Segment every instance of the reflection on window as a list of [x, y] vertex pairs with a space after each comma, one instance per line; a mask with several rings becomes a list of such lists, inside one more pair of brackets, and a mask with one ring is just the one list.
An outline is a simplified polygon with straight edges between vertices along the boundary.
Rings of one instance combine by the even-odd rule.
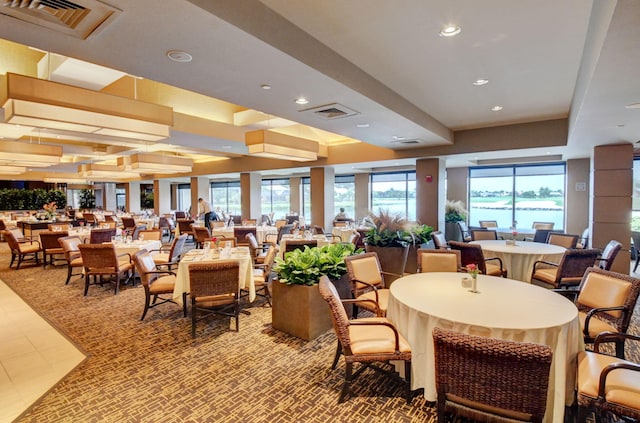
[[393, 215], [398, 215], [412, 221], [416, 219], [416, 172], [396, 172], [392, 173], [371, 174], [371, 199], [372, 211], [377, 214], [381, 210], [387, 211]]
[[211, 207], [215, 212], [222, 211], [228, 214], [237, 215], [241, 215], [241, 194], [240, 181], [229, 181], [225, 182], [211, 182], [211, 196], [212, 200]]
[[511, 227], [515, 223], [518, 228], [531, 228], [534, 221], [554, 222], [554, 229], [562, 229], [564, 225], [565, 191], [565, 164], [549, 164], [547, 165], [510, 166], [500, 167], [474, 168], [469, 169], [469, 225], [479, 225], [479, 220], [496, 220], [499, 227]]
[[339, 176], [335, 176], [334, 195], [334, 215], [338, 214], [340, 208], [344, 208], [347, 215], [351, 218], [355, 218], [355, 179], [354, 175], [343, 175]]
[[266, 180], [262, 180], [261, 199], [261, 213], [264, 214], [274, 213], [274, 218], [279, 219], [283, 218], [290, 213], [290, 186], [289, 179], [270, 179]]
[[189, 211], [191, 207], [191, 191], [190, 184], [178, 184], [177, 189], [177, 210], [182, 211]]
[[311, 216], [311, 207], [310, 184], [310, 177], [302, 177], [301, 180], [302, 195], [303, 213], [305, 217], [306, 222], [311, 222], [312, 217]]
[[115, 189], [116, 199], [116, 205], [117, 209], [121, 210], [125, 210], [126, 206], [126, 189], [125, 187], [120, 185], [116, 185], [116, 191]]

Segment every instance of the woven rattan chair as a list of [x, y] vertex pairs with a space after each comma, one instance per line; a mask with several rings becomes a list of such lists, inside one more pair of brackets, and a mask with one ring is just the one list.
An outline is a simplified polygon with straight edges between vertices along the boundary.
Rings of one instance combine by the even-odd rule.
[[221, 228], [225, 227], [225, 222], [221, 220], [210, 220], [209, 225], [211, 230], [213, 231], [214, 229]]
[[257, 224], [257, 219], [254, 219], [248, 218], [246, 219], [242, 219], [242, 223], [241, 221], [242, 226], [256, 226]]
[[16, 232], [13, 230], [3, 230], [3, 236], [7, 243], [11, 252], [11, 259], [9, 267], [11, 268], [16, 258], [18, 259], [16, 270], [18, 270], [23, 262], [29, 262], [33, 261], [36, 265], [39, 265], [39, 254], [42, 250], [40, 242], [36, 240], [27, 240], [23, 238], [16, 238]]
[[[395, 375], [395, 371], [389, 372], [371, 364], [378, 362], [387, 362], [391, 360], [404, 361], [405, 382], [405, 398], [408, 404], [412, 401], [411, 381], [411, 349], [408, 343], [398, 332], [393, 324], [385, 318], [376, 317], [353, 320], [349, 319], [342, 303], [353, 303], [358, 300], [341, 300], [336, 288], [326, 276], [322, 276], [319, 283], [319, 292], [329, 305], [336, 335], [338, 339], [338, 344], [333, 362], [332, 369], [336, 368], [341, 354], [345, 358], [345, 374], [343, 386], [337, 403], [342, 403], [350, 392], [350, 386], [353, 380], [358, 376], [368, 367], [389, 374]], [[364, 365], [353, 374], [353, 363], [360, 363]]]
[[102, 243], [111, 242], [111, 238], [116, 235], [116, 228], [93, 228], [90, 233], [89, 244], [98, 244]]
[[277, 234], [266, 234], [265, 240], [270, 242], [276, 245], [279, 245], [283, 235], [287, 235], [292, 233], [294, 229], [294, 224], [284, 224], [278, 228]]
[[458, 272], [461, 267], [461, 256], [460, 251], [456, 250], [421, 249], [417, 249], [417, 273], [438, 272]]
[[73, 226], [72, 224], [64, 223], [52, 223], [48, 224], [48, 230], [51, 231], [67, 231], [67, 232], [72, 230]]
[[162, 234], [161, 230], [157, 229], [152, 229], [154, 230], [140, 230], [138, 233], [138, 239], [142, 239], [146, 241], [150, 240], [154, 240], [161, 241], [162, 239]]
[[586, 422], [588, 414], [593, 410], [596, 414], [596, 421], [607, 421], [607, 414], [612, 413], [617, 416], [640, 420], [640, 364], [624, 360], [600, 353], [600, 344], [609, 342], [622, 343], [626, 340], [640, 341], [640, 337], [628, 334], [610, 333], [604, 333], [595, 338], [594, 351], [582, 351], [578, 355], [577, 390], [578, 416], [578, 422]]
[[210, 230], [204, 226], [197, 226], [192, 223], [191, 228], [192, 232], [195, 243], [195, 248], [202, 248], [204, 241], [210, 241], [212, 237]]
[[472, 240], [474, 241], [483, 240], [496, 240], [498, 239], [497, 232], [494, 230], [485, 230], [487, 229], [482, 230], [472, 229], [474, 230], [470, 230]]
[[304, 250], [306, 246], [310, 248], [317, 247], [318, 242], [317, 239], [310, 239], [312, 240], [304, 239], [287, 239], [285, 243], [285, 249], [284, 254], [291, 252], [295, 250]]
[[569, 249], [577, 248], [576, 247], [579, 237], [580, 236], [576, 235], [561, 233], [549, 232], [546, 242], [548, 244], [560, 246]]
[[497, 228], [498, 226], [497, 221], [495, 220], [480, 220], [479, 222], [479, 226], [483, 228]]
[[183, 211], [176, 211], [175, 214], [175, 218], [178, 219], [186, 219], [187, 217], [187, 213]]
[[237, 239], [234, 237], [218, 237], [217, 240], [220, 248], [225, 248], [227, 241], [233, 249], [237, 246]]
[[318, 225], [313, 225], [313, 233], [317, 235], [320, 235], [325, 234], [324, 228], [322, 226]]
[[[94, 284], [98, 284], [102, 285], [106, 276], [109, 276], [115, 280], [114, 294], [118, 294], [122, 278], [125, 277], [125, 282], [131, 279], [134, 268], [130, 254], [126, 253], [118, 255], [114, 244], [109, 243], [104, 244], [79, 244], [79, 248], [84, 266], [85, 280], [85, 285], [84, 294], [86, 297], [90, 285]], [[90, 282], [93, 276], [93, 283]]]
[[93, 226], [97, 225], [98, 221], [96, 217], [93, 213], [88, 213], [84, 212], [83, 214], [83, 218], [85, 219], [87, 227], [88, 226]]
[[542, 260], [534, 262], [531, 278], [531, 282], [536, 285], [548, 288], [566, 288], [579, 285], [587, 268], [593, 266], [600, 253], [600, 249], [568, 249], [564, 253], [562, 258], [559, 263], [555, 263]]
[[622, 248], [622, 244], [615, 240], [611, 240], [605, 247], [601, 255], [597, 258], [598, 262], [595, 264], [599, 267], [605, 270], [610, 270], [613, 263], [617, 255]]
[[[63, 249], [65, 258], [67, 262], [68, 272], [65, 285], [69, 284], [70, 280], [72, 276], [83, 276], [82, 269], [84, 269], [84, 265], [78, 246], [83, 243], [81, 238], [77, 236], [66, 236], [57, 240]], [[82, 272], [74, 274], [72, 270], [78, 268]]]
[[247, 242], [254, 265], [263, 263], [266, 255], [266, 252], [271, 244], [266, 244], [260, 245], [257, 240], [253, 233], [248, 233], [245, 237]]
[[445, 414], [449, 413], [483, 422], [542, 422], [545, 413], [550, 369], [552, 358], [552, 351], [550, 347], [543, 345], [502, 340], [469, 335], [436, 327], [433, 331], [435, 362], [438, 422], [445, 422]]
[[358, 306], [374, 313], [378, 316], [386, 316], [387, 307], [389, 298], [389, 289], [385, 289], [384, 277], [385, 273], [382, 271], [376, 251], [349, 256], [345, 258], [348, 278], [350, 282], [353, 298], [357, 300], [354, 304], [354, 317], [358, 316]]
[[165, 236], [169, 236], [169, 242], [173, 240], [174, 235], [175, 225], [172, 218], [166, 217], [160, 217], [158, 221], [158, 227], [161, 232], [163, 237]]
[[55, 255], [59, 256], [64, 255], [64, 250], [57, 239], [68, 236], [68, 231], [41, 231], [39, 234], [41, 247], [43, 252], [43, 268], [46, 268], [47, 264], [55, 265]]
[[[626, 333], [630, 325], [632, 316], [640, 293], [640, 279], [628, 275], [601, 269], [597, 267], [591, 267], [586, 270], [580, 283], [578, 291], [568, 290], [561, 290], [555, 291], [569, 297], [575, 297], [574, 302], [578, 308], [580, 321], [585, 343], [593, 343], [597, 335], [604, 332], [619, 333]], [[624, 360], [624, 342], [618, 342], [616, 346], [616, 355]]]
[[[276, 246], [271, 245], [268, 249], [266, 254], [262, 263], [254, 264], [253, 278], [255, 286], [256, 295], [265, 298], [271, 307], [271, 297], [269, 284], [270, 284], [272, 276], [272, 269], [277, 252]], [[241, 289], [241, 297], [249, 296], [249, 292], [245, 289]]]
[[536, 229], [536, 230], [540, 229], [549, 230], [553, 230], [554, 226], [554, 223], [552, 222], [535, 222], [535, 220], [532, 224], [532, 229]]
[[136, 225], [135, 219], [131, 217], [122, 217], [121, 220], [123, 228], [123, 232], [124, 230], [126, 234], [132, 234], [134, 229], [135, 229]]
[[234, 235], [235, 239], [236, 238], [238, 246], [248, 246], [248, 242], [245, 236], [250, 233], [257, 237], [257, 229], [254, 225], [254, 227], [233, 227]]
[[239, 331], [239, 264], [237, 260], [220, 260], [211, 262], [190, 263], [189, 268], [192, 324], [191, 335], [195, 338], [197, 322], [213, 314], [218, 314], [235, 318], [236, 331]]
[[177, 219], [178, 230], [181, 235], [186, 233], [188, 242], [190, 236], [195, 243], [195, 240], [193, 236], [193, 232], [191, 226], [194, 222], [194, 220], [192, 219]]
[[461, 260], [462, 268], [470, 264], [475, 264], [479, 268], [481, 273], [486, 275], [507, 277], [507, 269], [504, 268], [502, 261], [499, 257], [493, 257], [485, 258], [481, 247], [478, 245], [455, 241], [450, 241], [449, 245], [452, 250], [459, 250], [461, 254]]
[[[140, 276], [141, 283], [145, 291], [145, 306], [140, 320], [144, 320], [148, 310], [156, 306], [169, 302], [175, 303], [172, 298], [175, 284], [176, 276], [174, 272], [166, 270], [158, 270], [149, 251], [143, 249], [133, 254], [132, 258], [136, 269]], [[186, 318], [187, 310], [187, 305], [183, 302], [183, 314]], [[168, 295], [169, 297], [161, 297], [161, 295]]]
[[157, 250], [152, 250], [152, 252], [157, 252], [152, 256], [156, 266], [166, 267], [169, 271], [175, 266], [177, 266], [181, 257], [184, 245], [187, 238], [187, 234], [182, 234], [174, 239], [169, 247], [162, 247]]
[[462, 239], [465, 242], [470, 242], [472, 239], [471, 234], [469, 228], [466, 223], [467, 222], [461, 221], [459, 221], [455, 223], [458, 225]]

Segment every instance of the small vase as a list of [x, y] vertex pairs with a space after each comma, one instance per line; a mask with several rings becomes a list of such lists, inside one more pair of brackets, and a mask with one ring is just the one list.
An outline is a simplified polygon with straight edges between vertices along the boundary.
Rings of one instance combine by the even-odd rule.
[[471, 275], [472, 279], [472, 285], [470, 290], [469, 291], [473, 293], [477, 293], [479, 292], [477, 289], [477, 275], [473, 274]]

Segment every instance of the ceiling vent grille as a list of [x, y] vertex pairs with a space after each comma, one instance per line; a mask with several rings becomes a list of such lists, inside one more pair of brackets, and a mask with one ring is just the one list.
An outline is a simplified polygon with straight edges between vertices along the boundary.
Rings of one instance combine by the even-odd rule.
[[300, 112], [313, 114], [315, 116], [325, 120], [329, 120], [342, 118], [359, 114], [359, 112], [353, 110], [347, 107], [337, 103], [330, 104], [302, 110]]
[[5, 0], [0, 3], [0, 13], [17, 19], [26, 22], [54, 30], [82, 39], [86, 39], [98, 30], [103, 28], [106, 22], [118, 15], [121, 11], [98, 0], [77, 0], [73, 2], [65, 0]]
[[398, 144], [410, 146], [415, 145], [424, 144], [424, 141], [420, 139], [400, 139], [402, 140], [397, 140], [390, 142], [393, 144]]

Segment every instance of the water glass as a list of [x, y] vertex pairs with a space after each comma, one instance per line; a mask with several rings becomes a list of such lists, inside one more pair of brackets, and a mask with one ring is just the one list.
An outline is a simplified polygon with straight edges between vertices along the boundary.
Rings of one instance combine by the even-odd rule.
[[132, 237], [131, 235], [127, 235], [126, 238], [126, 244], [131, 244], [132, 242]]
[[144, 239], [144, 234], [140, 233], [138, 236], [138, 240], [143, 241]]

